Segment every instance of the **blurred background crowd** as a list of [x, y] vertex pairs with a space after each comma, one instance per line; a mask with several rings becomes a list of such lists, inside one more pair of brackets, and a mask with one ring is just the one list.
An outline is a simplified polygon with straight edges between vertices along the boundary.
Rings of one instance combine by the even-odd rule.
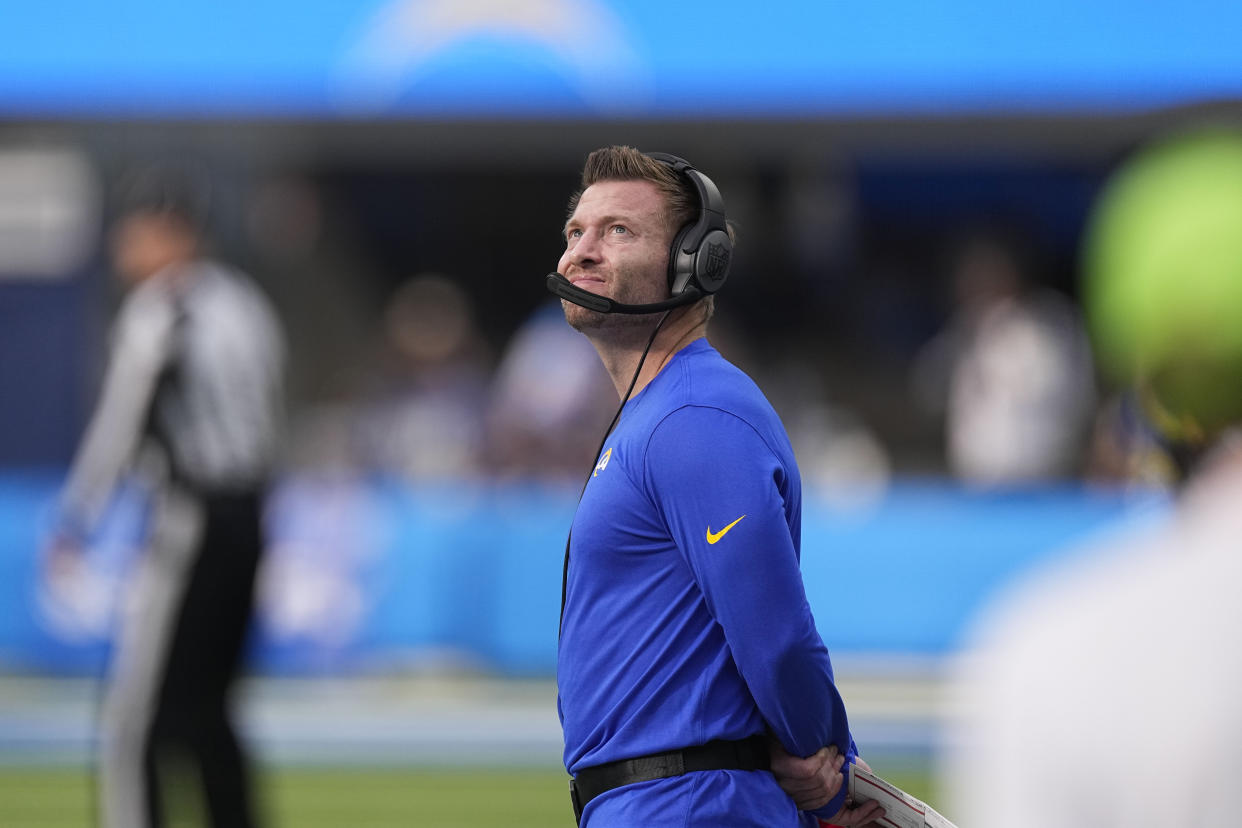
[[[291, 343], [285, 468], [318, 474], [382, 474], [409, 481], [521, 479], [571, 487], [587, 464], [609, 415], [612, 396], [594, 351], [566, 327], [541, 282], [560, 254], [559, 229], [583, 152], [550, 150], [536, 161], [508, 157], [501, 127], [492, 151], [428, 158], [416, 147], [380, 163], [368, 157], [368, 132], [399, 132], [417, 125], [362, 126], [352, 144], [297, 163], [265, 156], [241, 125], [235, 140], [199, 138], [190, 126], [11, 127], [0, 162], [16, 174], [6, 177], [6, 350], [46, 367], [34, 376], [15, 358], [6, 370], [0, 445], [6, 467], [54, 468], [67, 462], [93, 402], [109, 322], [120, 292], [107, 271], [108, 192], [124, 169], [179, 157], [211, 171], [210, 253], [253, 274], [280, 310]], [[987, 488], [1130, 478], [1126, 423], [1113, 392], [1097, 383], [1077, 299], [1081, 235], [1092, 198], [1117, 160], [1147, 134], [1141, 126], [1101, 147], [1076, 148], [1051, 161], [1003, 144], [980, 155], [966, 126], [950, 159], [911, 143], [898, 151], [802, 147], [722, 151], [709, 127], [681, 125], [667, 132], [623, 126], [584, 130], [581, 148], [593, 139], [668, 143], [719, 178], [739, 234], [739, 256], [711, 335], [725, 355], [754, 373], [787, 422], [809, 480], [826, 484], [933, 475]], [[265, 125], [271, 141], [294, 126]]]
[[[566, 204], [588, 151], [614, 142], [686, 156], [719, 184], [738, 234], [737, 255], [708, 337], [770, 397], [793, 439], [807, 491], [804, 560], [810, 598], [845, 677], [932, 675], [958, 650], [976, 610], [1022, 570], [1163, 499], [1176, 465], [1128, 388], [1099, 373], [1083, 308], [1083, 254], [1093, 208], [1109, 177], [1142, 145], [1189, 128], [1242, 128], [1242, 58], [1234, 38], [1242, 13], [1228, 2], [1152, 3], [1120, 12], [1113, 4], [895, 4], [895, 8], [788, 2], [761, 15], [745, 4], [532, 0], [514, 3], [375, 0], [354, 4], [118, 3], [110, 35], [82, 3], [62, 19], [49, 7], [0, 2], [0, 577], [0, 674], [94, 677], [108, 648], [117, 584], [138, 544], [142, 494], [124, 490], [93, 547], [91, 576], [63, 595], [39, 584], [38, 542], [99, 390], [121, 289], [110, 271], [109, 238], [118, 181], [151, 162], [190, 165], [204, 174], [209, 254], [248, 272], [272, 301], [287, 337], [286, 423], [261, 586], [257, 672], [333, 677], [448, 668], [547, 680], [554, 664], [559, 556], [577, 492], [617, 398], [592, 346], [566, 326], [543, 281], [560, 256]], [[868, 728], [876, 744], [925, 750], [936, 740], [904, 714]], [[844, 577], [858, 609], [842, 619], [832, 589]], [[7, 721], [0, 752], [28, 749]]]

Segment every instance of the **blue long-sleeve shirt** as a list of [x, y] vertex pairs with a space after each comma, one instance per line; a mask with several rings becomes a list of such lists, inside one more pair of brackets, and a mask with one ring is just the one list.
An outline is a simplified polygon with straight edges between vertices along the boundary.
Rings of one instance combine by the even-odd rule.
[[[830, 743], [853, 755], [844, 704], [835, 686], [830, 660], [806, 600], [800, 569], [801, 483], [793, 453], [781, 422], [755, 384], [701, 339], [679, 351], [650, 384], [628, 402], [591, 475], [573, 523], [566, 605], [562, 624], [558, 669], [559, 705], [565, 740], [565, 764], [570, 773], [609, 761], [770, 732], [792, 753], [805, 756]], [[715, 780], [684, 778], [637, 785], [600, 797], [587, 808], [602, 824], [638, 824], [646, 818], [642, 799], [650, 799], [651, 815], [688, 810], [699, 822], [718, 809], [726, 824], [795, 825], [800, 820], [792, 803], [766, 773], [719, 772]], [[844, 790], [819, 812], [830, 816], [843, 802]]]

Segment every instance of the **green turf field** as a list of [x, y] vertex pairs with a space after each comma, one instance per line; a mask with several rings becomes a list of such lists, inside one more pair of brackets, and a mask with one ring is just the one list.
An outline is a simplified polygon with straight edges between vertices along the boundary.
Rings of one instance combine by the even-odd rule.
[[[280, 768], [263, 770], [258, 779], [269, 828], [466, 828], [470, 826], [504, 826], [508, 828], [573, 828], [568, 802], [566, 776], [558, 769], [403, 769], [387, 767], [335, 769], [315, 768]], [[87, 771], [76, 768], [0, 768], [0, 825], [9, 828], [82, 828], [93, 824], [93, 783]], [[928, 776], [919, 770], [896, 771], [876, 766], [876, 771], [919, 798], [929, 797]], [[196, 823], [186, 819], [173, 821], [174, 828], [188, 827]]]

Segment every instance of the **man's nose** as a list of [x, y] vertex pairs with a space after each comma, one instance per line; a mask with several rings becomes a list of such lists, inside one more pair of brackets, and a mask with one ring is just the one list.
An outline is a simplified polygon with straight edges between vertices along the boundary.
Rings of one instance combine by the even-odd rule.
[[601, 239], [592, 234], [584, 233], [576, 242], [570, 253], [570, 261], [575, 264], [582, 265], [590, 263], [597, 263], [601, 261], [602, 247]]

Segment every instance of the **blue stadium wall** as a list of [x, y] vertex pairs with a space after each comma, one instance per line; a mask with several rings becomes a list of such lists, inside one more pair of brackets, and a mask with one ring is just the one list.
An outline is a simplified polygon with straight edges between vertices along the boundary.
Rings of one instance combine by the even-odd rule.
[[[526, 487], [464, 486], [417, 490], [389, 480], [301, 479], [285, 480], [268, 505], [270, 540], [255, 629], [252, 665], [257, 672], [282, 675], [349, 675], [436, 670], [463, 670], [510, 676], [548, 676], [554, 672], [562, 555], [575, 500], [571, 492]], [[1141, 520], [1161, 519], [1166, 504], [1158, 494], [1070, 487], [994, 493], [971, 492], [941, 481], [900, 481], [873, 502], [844, 507], [808, 491], [804, 515], [803, 571], [817, 623], [834, 656], [934, 661], [955, 651], [980, 608], [1028, 569], [1060, 556], [1077, 554], [1097, 536]], [[78, 580], [53, 590], [41, 576], [37, 558], [40, 537], [60, 480], [54, 475], [0, 475], [0, 671], [72, 675], [94, 675], [105, 664], [125, 574], [137, 558], [144, 500], [133, 490], [123, 494], [90, 551], [90, 565]]]

